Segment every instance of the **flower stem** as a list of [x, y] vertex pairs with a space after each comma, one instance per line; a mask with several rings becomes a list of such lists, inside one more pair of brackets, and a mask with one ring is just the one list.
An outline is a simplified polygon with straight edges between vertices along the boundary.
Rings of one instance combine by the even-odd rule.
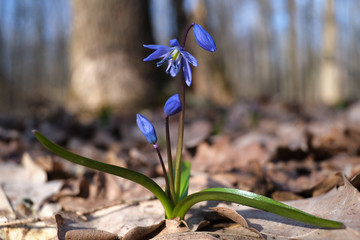
[[[163, 159], [160, 152], [158, 148], [158, 145], [155, 144], [153, 145], [157, 152], [162, 168], [166, 183], [166, 189], [170, 189], [169, 181], [165, 166], [164, 164]], [[168, 191], [168, 195], [171, 200], [171, 196], [169, 192]]]
[[185, 49], [185, 46], [188, 33], [190, 30], [195, 24], [196, 23], [192, 23], [192, 25], [191, 23], [187, 29], [186, 28], [185, 34], [182, 41], [182, 48]]
[[168, 158], [168, 171], [169, 185], [170, 197], [173, 202], [176, 198], [174, 186], [174, 177], [172, 160], [171, 145], [170, 139], [169, 122], [169, 117], [167, 116], [165, 117], [166, 135], [167, 154]]
[[183, 72], [182, 71], [181, 92], [181, 100], [180, 98], [183, 108], [181, 112], [180, 111], [179, 127], [178, 131], [177, 148], [175, 166], [175, 196], [176, 194], [175, 201], [175, 205], [179, 200], [180, 190], [181, 176], [182, 156], [183, 145], [184, 129], [185, 108], [185, 81]]
[[[175, 200], [174, 204], [175, 204], [179, 201], [181, 180], [182, 158], [183, 145], [184, 131], [185, 108], [185, 80], [184, 73], [182, 70], [181, 87], [181, 96], [180, 98], [182, 106], [182, 111], [180, 112], [179, 127], [178, 131], [177, 148], [176, 152], [175, 169]], [[185, 49], [185, 47], [187, 36], [190, 30], [195, 24], [196, 23], [192, 23], [186, 30], [185, 34], [182, 41], [182, 48]]]

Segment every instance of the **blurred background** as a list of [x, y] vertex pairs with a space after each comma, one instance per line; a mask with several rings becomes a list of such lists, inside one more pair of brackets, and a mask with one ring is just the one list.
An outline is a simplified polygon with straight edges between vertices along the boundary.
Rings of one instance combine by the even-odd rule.
[[263, 98], [269, 98], [299, 104], [323, 104], [336, 105], [355, 100], [360, 96], [360, 17], [360, 0], [229, 0], [225, 1], [209, 0], [153, 0], [149, 1], [119, 0], [96, 1], [68, 0], [0, 0], [0, 113], [4, 116], [21, 114], [25, 115], [34, 108], [41, 106], [64, 106], [71, 112], [98, 112], [104, 109], [112, 109], [118, 112], [133, 112], [164, 101], [166, 97], [177, 91], [178, 82], [165, 73], [164, 68], [156, 68], [156, 61], [146, 62], [141, 60], [152, 52], [141, 44], [167, 44], [171, 38], [181, 39], [186, 27], [193, 22], [200, 23], [213, 37], [219, 49], [214, 53], [208, 53], [197, 46], [191, 31], [186, 48], [199, 60], [199, 67], [193, 69], [192, 99], [205, 104], [211, 103], [220, 106], [229, 106], [239, 101]]

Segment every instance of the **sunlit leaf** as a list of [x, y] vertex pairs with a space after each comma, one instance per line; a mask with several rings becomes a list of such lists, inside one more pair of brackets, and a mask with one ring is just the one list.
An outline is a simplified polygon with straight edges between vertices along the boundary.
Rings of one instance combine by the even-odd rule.
[[37, 131], [33, 131], [36, 138], [48, 149], [55, 154], [65, 159], [77, 164], [97, 170], [118, 176], [130, 180], [139, 184], [143, 186], [153, 193], [161, 202], [165, 210], [167, 217], [172, 211], [173, 206], [172, 203], [160, 186], [156, 183], [150, 178], [138, 172], [117, 166], [105, 163], [84, 157], [70, 152], [51, 141]]
[[173, 212], [173, 217], [178, 216], [183, 219], [187, 211], [195, 204], [202, 201], [209, 201], [213, 200], [218, 201], [224, 201], [236, 203], [252, 207], [276, 214], [285, 217], [305, 223], [313, 225], [320, 227], [329, 228], [344, 228], [344, 225], [342, 223], [317, 217], [313, 215], [304, 212], [295, 208], [261, 195], [254, 193], [246, 191], [236, 189], [224, 188], [210, 188], [197, 193], [192, 194], [188, 196], [178, 203]]
[[184, 161], [185, 162], [182, 162], [181, 180], [180, 185], [180, 189], [179, 200], [181, 200], [187, 196], [188, 194], [189, 182], [191, 166], [191, 163], [189, 162]]

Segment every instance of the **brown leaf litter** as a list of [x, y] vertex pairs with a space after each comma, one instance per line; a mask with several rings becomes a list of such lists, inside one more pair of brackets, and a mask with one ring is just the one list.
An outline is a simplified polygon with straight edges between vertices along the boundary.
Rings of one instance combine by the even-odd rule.
[[[58, 234], [58, 239], [119, 239], [123, 237], [144, 239], [148, 238], [161, 239], [260, 239], [264, 237], [274, 239], [359, 239], [359, 222], [360, 156], [360, 127], [359, 102], [343, 112], [324, 109], [298, 113], [280, 104], [258, 105], [258, 123], [252, 124], [248, 107], [240, 113], [234, 111], [227, 122], [221, 123], [213, 112], [210, 119], [195, 120], [199, 113], [188, 111], [189, 122], [186, 127], [186, 147], [183, 158], [192, 162], [192, 172], [189, 193], [211, 187], [232, 187], [256, 192], [283, 201], [295, 200], [287, 203], [315, 215], [344, 222], [347, 228], [340, 230], [319, 229], [272, 214], [234, 204], [226, 205], [208, 202], [197, 205], [188, 212], [185, 222], [177, 220], [164, 220], [164, 214], [160, 203], [152, 198], [152, 194], [140, 186], [129, 181], [74, 165], [52, 155], [36, 142], [28, 138], [25, 125], [21, 127], [0, 128], [0, 182], [3, 187], [0, 191], [0, 238], [35, 239], [56, 237], [56, 225], [63, 231]], [[49, 137], [67, 148], [91, 158], [140, 171], [153, 178], [163, 187], [165, 182], [158, 170], [159, 164], [151, 146], [145, 145], [136, 128], [123, 119], [103, 129], [96, 123], [79, 123], [71, 116], [64, 116], [61, 112], [54, 117], [55, 121], [43, 120], [37, 123], [40, 129]], [[219, 135], [211, 136], [215, 130], [213, 119], [222, 128]], [[55, 224], [55, 213], [59, 221]], [[160, 130], [159, 139], [163, 138]]]

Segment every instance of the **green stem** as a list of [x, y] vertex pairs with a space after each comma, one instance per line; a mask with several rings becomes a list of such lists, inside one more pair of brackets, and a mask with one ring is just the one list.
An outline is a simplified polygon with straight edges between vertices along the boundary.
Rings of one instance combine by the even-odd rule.
[[[185, 72], [181, 71], [182, 75], [181, 82], [181, 98], [182, 110], [180, 114], [179, 125], [177, 144], [176, 156], [175, 165], [175, 206], [178, 201], [179, 201], [180, 193], [181, 178], [182, 160], [183, 143], [184, 131], [185, 108], [185, 80], [184, 73]], [[191, 28], [196, 24], [192, 23], [186, 30], [182, 42], [182, 48], [185, 49], [186, 40], [189, 32]]]
[[171, 199], [173, 202], [174, 203], [176, 198], [174, 186], [174, 176], [172, 160], [171, 145], [170, 137], [169, 122], [169, 117], [167, 116], [165, 117], [166, 135], [166, 144], [167, 148], [168, 166], [168, 170], [169, 184], [169, 188]]
[[305, 223], [310, 224], [321, 227], [330, 228], [344, 228], [344, 225], [342, 223], [317, 217], [272, 199], [261, 195], [250, 192], [245, 191], [236, 189], [222, 188], [211, 188], [190, 195], [183, 199], [176, 205], [174, 209], [173, 214], [170, 218], [179, 217], [183, 219], [186, 213], [193, 205], [202, 201], [223, 201], [232, 202], [252, 207], [276, 214], [285, 217]]
[[183, 72], [182, 71], [181, 92], [181, 97], [182, 111], [180, 112], [179, 127], [178, 131], [177, 148], [176, 152], [175, 169], [175, 206], [177, 202], [178, 202], [180, 194], [181, 173], [182, 159], [183, 142], [184, 132], [184, 128], [185, 108], [185, 81]]
[[[164, 176], [166, 184], [166, 189], [170, 189], [169, 181], [166, 169], [164, 164], [163, 159], [157, 145], [155, 145], [157, 144], [153, 145], [156, 150], [157, 153], [160, 161]], [[168, 194], [168, 196], [171, 200], [171, 196], [169, 191]]]
[[87, 158], [81, 156], [70, 152], [56, 144], [51, 141], [44, 136], [40, 133], [34, 129], [33, 133], [38, 140], [49, 150], [59, 156], [74, 163], [87, 167], [111, 174], [130, 180], [139, 184], [146, 188], [150, 191], [159, 199], [165, 210], [166, 217], [172, 216], [172, 212], [174, 207], [173, 204], [161, 187], [150, 178], [142, 174], [132, 170], [109, 164], [101, 162]]

